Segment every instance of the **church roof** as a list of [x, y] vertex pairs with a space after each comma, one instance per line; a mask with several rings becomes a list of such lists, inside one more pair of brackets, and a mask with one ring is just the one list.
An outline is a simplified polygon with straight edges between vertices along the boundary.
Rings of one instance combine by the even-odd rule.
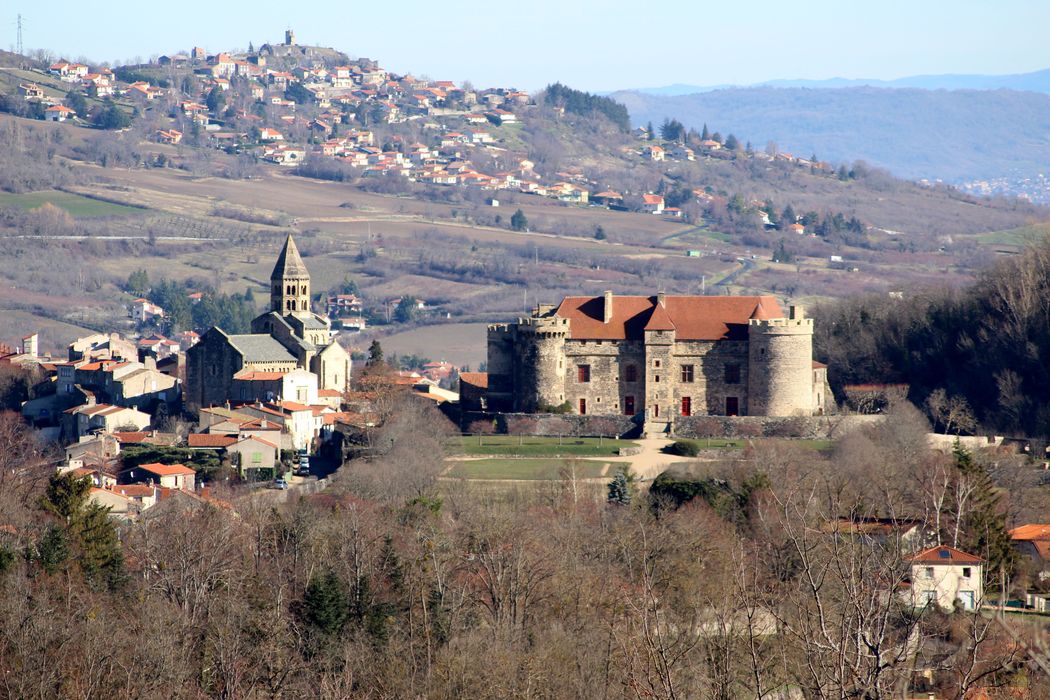
[[612, 316], [608, 323], [604, 322], [604, 297], [565, 297], [555, 312], [560, 317], [569, 320], [572, 338], [578, 340], [644, 340], [644, 330], [675, 330], [677, 340], [746, 340], [749, 321], [758, 304], [773, 318], [783, 318], [784, 314], [774, 296], [672, 296], [668, 295], [661, 311], [657, 311], [658, 302], [656, 296], [613, 296]]
[[244, 363], [286, 361], [295, 362], [297, 358], [290, 353], [283, 345], [271, 336], [262, 334], [244, 334], [242, 335], [228, 335], [229, 341], [233, 347], [242, 352]]
[[302, 259], [292, 236], [289, 234], [278, 258], [271, 276], [271, 280], [279, 280], [289, 278], [296, 278], [309, 277], [309, 273]]

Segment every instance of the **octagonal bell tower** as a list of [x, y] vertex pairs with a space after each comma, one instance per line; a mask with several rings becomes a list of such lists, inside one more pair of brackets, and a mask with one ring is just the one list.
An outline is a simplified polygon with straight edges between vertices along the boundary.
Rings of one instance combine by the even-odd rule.
[[310, 278], [309, 273], [299, 253], [293, 238], [289, 234], [271, 275], [271, 310], [282, 316], [305, 316], [310, 314]]

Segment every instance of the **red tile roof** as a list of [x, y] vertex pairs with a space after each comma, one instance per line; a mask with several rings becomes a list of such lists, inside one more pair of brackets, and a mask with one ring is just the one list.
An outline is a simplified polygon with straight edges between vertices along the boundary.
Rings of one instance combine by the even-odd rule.
[[460, 380], [461, 384], [466, 384], [480, 388], [488, 388], [488, 372], [462, 372], [460, 375]]
[[[745, 339], [749, 320], [760, 302], [774, 318], [784, 318], [779, 304], [773, 296], [666, 296], [663, 310], [658, 314], [657, 325], [666, 326], [668, 320], [672, 325], [678, 340], [704, 340]], [[652, 318], [657, 304], [656, 297], [626, 296], [613, 296], [612, 317], [608, 323], [604, 322], [604, 296], [592, 297], [566, 297], [556, 311], [558, 316], [569, 320], [572, 338], [578, 340], [606, 340], [643, 339], [643, 332]]]
[[910, 561], [919, 563], [930, 564], [952, 565], [963, 564], [975, 564], [982, 563], [983, 559], [979, 557], [945, 545], [940, 545], [922, 551], [911, 557]]
[[1026, 524], [1010, 530], [1009, 533], [1012, 539], [1022, 541], [1050, 540], [1050, 524]]
[[235, 437], [227, 435], [198, 433], [188, 435], [188, 447], [213, 448], [222, 448], [233, 444], [238, 441]]
[[185, 475], [191, 475], [195, 474], [194, 470], [187, 467], [181, 464], [166, 465], [157, 463], [139, 465], [139, 468], [143, 469], [160, 476]]

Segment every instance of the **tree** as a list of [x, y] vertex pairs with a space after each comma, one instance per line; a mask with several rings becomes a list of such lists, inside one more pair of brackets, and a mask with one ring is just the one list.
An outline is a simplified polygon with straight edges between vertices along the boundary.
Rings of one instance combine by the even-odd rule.
[[379, 340], [373, 340], [369, 348], [369, 354], [367, 362], [367, 366], [372, 367], [377, 367], [384, 364], [383, 350]]
[[88, 104], [83, 94], [78, 91], [72, 90], [66, 94], [65, 98], [66, 106], [74, 110], [79, 117], [83, 118], [87, 117], [89, 109]]
[[399, 302], [394, 313], [394, 320], [400, 323], [406, 323], [415, 320], [418, 316], [418, 302], [416, 298], [409, 296], [405, 296]]
[[646, 134], [647, 140], [651, 141], [655, 139], [655, 133], [653, 125], [651, 121], [649, 121], [646, 128]]
[[512, 230], [517, 231], [526, 231], [528, 227], [528, 220], [523, 211], [519, 208], [512, 216], [510, 221]]
[[729, 150], [736, 151], [740, 149], [740, 144], [738, 140], [734, 134], [730, 133], [727, 137], [724, 146]]
[[130, 294], [140, 297], [144, 297], [150, 292], [150, 287], [148, 273], [143, 269], [139, 269], [130, 274], [127, 281], [126, 288]]
[[216, 86], [209, 91], [206, 97], [206, 105], [211, 112], [217, 115], [219, 114], [225, 105], [226, 99], [224, 91], [220, 87]]
[[597, 240], [606, 240], [607, 236], [602, 226], [598, 225], [595, 229], [594, 238]]
[[711, 136], [708, 127], [705, 122], [702, 129], [701, 138], [703, 140], [710, 140]]
[[665, 119], [660, 129], [662, 139], [670, 141], [680, 141], [685, 137], [686, 130], [683, 124], [676, 119]]
[[307, 625], [320, 635], [330, 637], [338, 635], [346, 624], [349, 613], [349, 601], [345, 586], [334, 571], [329, 571], [323, 574], [311, 577], [300, 603], [296, 609], [297, 616]]
[[114, 130], [126, 128], [130, 125], [131, 121], [130, 115], [120, 108], [107, 97], [106, 103], [100, 110], [96, 111], [92, 118], [92, 122], [100, 128], [108, 130]]
[[608, 485], [607, 502], [614, 505], [629, 506], [637, 489], [636, 480], [635, 476], [629, 467], [621, 467], [612, 480]]

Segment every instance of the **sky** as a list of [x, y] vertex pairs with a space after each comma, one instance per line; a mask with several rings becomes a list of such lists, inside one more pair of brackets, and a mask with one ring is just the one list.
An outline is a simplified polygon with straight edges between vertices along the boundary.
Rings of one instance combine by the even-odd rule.
[[173, 3], [144, 3], [139, 0], [109, 0], [85, 4], [82, 0], [0, 1], [0, 47], [15, 47], [17, 15], [22, 14], [25, 49], [44, 49], [71, 60], [123, 62], [202, 46], [211, 53], [282, 41], [285, 28], [294, 28], [299, 43], [334, 47], [352, 56], [376, 59], [385, 69], [443, 80], [470, 81], [477, 87], [503, 86], [535, 91], [556, 80], [583, 90], [607, 91], [682, 83], [695, 85], [748, 84], [774, 79], [820, 79], [832, 77], [886, 79], [923, 74], [958, 73], [999, 74], [1030, 72], [1050, 67], [1045, 50], [1045, 30], [1050, 24], [1050, 3], [1043, 0], [744, 0], [717, 3], [706, 0], [671, 0], [650, 4], [636, 0], [520, 0], [481, 3], [477, 0], [314, 1], [303, 5], [285, 0], [183, 0]]

